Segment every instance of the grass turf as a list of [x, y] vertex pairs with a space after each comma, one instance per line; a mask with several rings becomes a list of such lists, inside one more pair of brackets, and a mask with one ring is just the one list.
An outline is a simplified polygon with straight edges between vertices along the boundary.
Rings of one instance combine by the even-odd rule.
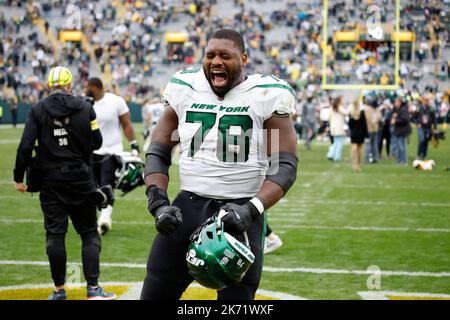
[[[417, 171], [410, 167], [401, 167], [389, 160], [383, 160], [375, 165], [364, 165], [362, 174], [352, 173], [347, 144], [342, 163], [331, 163], [325, 157], [327, 145], [315, 144], [309, 153], [301, 143], [298, 147], [299, 165], [297, 182], [282, 202], [269, 211], [269, 224], [282, 238], [284, 246], [265, 257], [265, 267], [294, 268], [301, 267], [319, 269], [364, 270], [374, 264], [382, 270], [401, 271], [450, 272], [450, 199], [448, 195], [450, 188], [450, 171], [445, 170], [450, 164], [450, 145], [447, 139], [436, 150], [430, 146], [429, 157], [436, 161], [436, 166], [432, 172]], [[38, 195], [20, 194], [15, 191], [11, 180], [17, 146], [22, 130], [0, 127], [0, 252], [1, 260], [47, 261], [45, 250], [45, 234]], [[147, 213], [143, 187], [122, 198], [118, 197], [114, 211], [113, 230], [103, 238], [101, 262], [145, 263], [152, 240], [156, 233], [152, 217]], [[368, 275], [291, 272], [265, 272], [259, 288], [292, 294], [312, 299], [359, 299], [357, 291], [368, 291], [367, 284]], [[450, 293], [450, 277], [416, 277], [404, 276], [381, 276], [381, 291], [441, 293]], [[49, 268], [45, 266], [13, 265], [0, 264], [0, 286], [47, 283], [51, 282]], [[101, 281], [142, 281], [146, 270], [115, 267], [102, 267]], [[69, 262], [81, 262], [80, 238], [71, 226], [66, 240]], [[177, 166], [172, 166], [169, 193], [172, 199], [179, 188]], [[409, 163], [413, 160], [418, 145], [415, 131], [409, 142]], [[141, 126], [136, 124], [136, 132], [140, 132]]]

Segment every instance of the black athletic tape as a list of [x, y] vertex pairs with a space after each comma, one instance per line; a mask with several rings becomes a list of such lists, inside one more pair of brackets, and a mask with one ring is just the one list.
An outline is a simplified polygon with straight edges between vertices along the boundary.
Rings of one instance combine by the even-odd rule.
[[267, 173], [266, 179], [272, 181], [277, 184], [283, 189], [285, 193], [291, 188], [294, 183], [296, 179], [297, 173], [297, 168], [298, 158], [294, 154], [286, 152], [280, 152], [271, 156], [271, 161], [270, 166]]
[[155, 215], [157, 207], [158, 208], [162, 206], [168, 206], [171, 204], [170, 203], [166, 190], [159, 188], [155, 185], [151, 185], [146, 189], [146, 193], [148, 201], [148, 210], [154, 217]]
[[168, 170], [171, 164], [172, 148], [167, 145], [157, 142], [152, 142], [149, 147], [146, 156], [145, 177], [150, 174], [155, 173], [161, 173], [168, 176]]

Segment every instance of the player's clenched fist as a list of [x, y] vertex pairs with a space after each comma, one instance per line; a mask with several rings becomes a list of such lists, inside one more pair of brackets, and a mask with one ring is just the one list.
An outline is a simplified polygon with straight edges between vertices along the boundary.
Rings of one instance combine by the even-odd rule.
[[162, 206], [157, 208], [154, 215], [156, 228], [158, 232], [164, 235], [169, 235], [176, 230], [176, 229], [182, 222], [182, 218], [181, 211], [178, 207], [172, 206]]
[[177, 228], [182, 222], [182, 218], [181, 211], [178, 207], [171, 206], [168, 198], [166, 190], [159, 188], [155, 185], [151, 185], [147, 188], [146, 193], [148, 201], [148, 210], [155, 218], [155, 223], [157, 231], [162, 234], [167, 236], [174, 232]]

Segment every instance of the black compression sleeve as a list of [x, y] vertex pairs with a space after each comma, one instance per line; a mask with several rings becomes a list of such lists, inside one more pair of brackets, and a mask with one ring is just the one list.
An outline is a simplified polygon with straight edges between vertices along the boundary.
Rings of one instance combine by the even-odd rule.
[[168, 170], [171, 164], [171, 153], [172, 149], [170, 146], [157, 142], [152, 142], [147, 152], [146, 157], [145, 176], [154, 173], [161, 173], [168, 176]]
[[298, 158], [294, 154], [286, 152], [281, 152], [279, 153], [272, 154], [270, 166], [267, 175], [266, 179], [274, 182], [280, 186], [284, 191], [285, 193], [291, 188], [294, 183], [296, 179]]

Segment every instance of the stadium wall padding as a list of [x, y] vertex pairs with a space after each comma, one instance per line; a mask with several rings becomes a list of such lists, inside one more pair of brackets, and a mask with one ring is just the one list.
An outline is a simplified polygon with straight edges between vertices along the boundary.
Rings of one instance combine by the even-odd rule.
[[[3, 109], [3, 116], [1, 120], [0, 124], [12, 124], [12, 117], [9, 103], [4, 100], [0, 100], [0, 105]], [[133, 102], [129, 102], [128, 105], [130, 110], [131, 118], [132, 122], [142, 122], [141, 110], [141, 106], [138, 104]], [[18, 103], [18, 118], [17, 123], [25, 123], [26, 117], [28, 112], [31, 105], [24, 103]]]

